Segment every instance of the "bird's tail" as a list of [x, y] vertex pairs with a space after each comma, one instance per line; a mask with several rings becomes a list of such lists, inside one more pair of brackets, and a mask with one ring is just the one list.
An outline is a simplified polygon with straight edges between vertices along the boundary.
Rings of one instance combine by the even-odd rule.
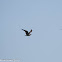
[[23, 28], [22, 30], [24, 30]]
[[24, 29], [21, 30], [26, 31]]

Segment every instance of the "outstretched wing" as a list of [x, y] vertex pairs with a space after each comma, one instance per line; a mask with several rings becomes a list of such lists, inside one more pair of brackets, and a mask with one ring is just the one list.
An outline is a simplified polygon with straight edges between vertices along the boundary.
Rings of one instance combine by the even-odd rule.
[[29, 33], [29, 35], [32, 31], [32, 28]]
[[23, 29], [21, 30], [25, 31], [26, 34], [28, 34], [28, 31]]

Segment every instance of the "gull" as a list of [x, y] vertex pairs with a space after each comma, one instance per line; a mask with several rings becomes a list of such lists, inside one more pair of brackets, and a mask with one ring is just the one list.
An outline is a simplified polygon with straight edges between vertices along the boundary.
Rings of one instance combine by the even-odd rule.
[[25, 30], [26, 35], [24, 36], [30, 36], [31, 34], [30, 33], [32, 32], [32, 28], [29, 33], [27, 30], [22, 29], [24, 32]]

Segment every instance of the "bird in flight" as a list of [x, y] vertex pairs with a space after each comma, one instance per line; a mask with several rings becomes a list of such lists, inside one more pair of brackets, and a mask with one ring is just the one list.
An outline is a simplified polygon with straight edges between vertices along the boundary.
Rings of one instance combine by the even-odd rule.
[[30, 33], [32, 32], [32, 28], [29, 33], [27, 30], [22, 29], [24, 32], [25, 30], [26, 36], [30, 36], [31, 34]]

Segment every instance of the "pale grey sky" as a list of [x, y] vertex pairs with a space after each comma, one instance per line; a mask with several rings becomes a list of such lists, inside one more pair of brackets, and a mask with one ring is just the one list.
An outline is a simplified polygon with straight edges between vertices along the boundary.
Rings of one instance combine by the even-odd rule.
[[[19, 62], [62, 62], [62, 29], [61, 31], [62, 27], [62, 0], [0, 0], [0, 59], [18, 59], [22, 60]], [[25, 33], [20, 29], [25, 29], [29, 31], [32, 29], [34, 31], [30, 34], [33, 34], [29, 37], [25, 36]]]

